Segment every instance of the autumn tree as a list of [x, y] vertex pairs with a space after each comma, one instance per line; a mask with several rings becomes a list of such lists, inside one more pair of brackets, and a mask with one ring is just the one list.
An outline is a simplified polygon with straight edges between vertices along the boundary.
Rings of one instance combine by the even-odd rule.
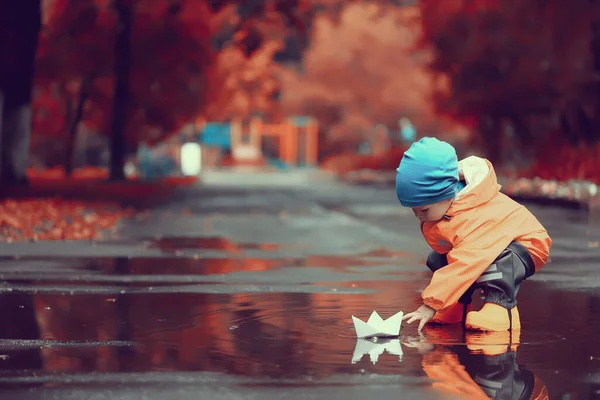
[[[74, 140], [80, 123], [111, 136], [113, 159], [112, 178], [122, 178], [123, 153], [141, 141], [155, 142], [177, 131], [179, 127], [201, 115], [210, 120], [223, 120], [259, 115], [272, 119], [282, 117], [279, 106], [282, 89], [276, 62], [298, 61], [307, 47], [316, 11], [338, 12], [344, 2], [336, 1], [280, 0], [258, 1], [225, 0], [221, 1], [165, 0], [132, 1], [128, 0], [45, 0], [52, 3], [39, 57], [43, 72], [39, 74], [40, 98], [47, 102], [54, 94], [65, 111], [66, 120], [54, 117], [68, 134], [67, 159], [71, 160]], [[40, 126], [52, 127], [51, 113], [40, 112]], [[47, 109], [57, 109], [57, 105], [46, 104]]]
[[305, 0], [282, 0], [254, 1], [226, 0], [212, 3], [214, 12], [219, 12], [219, 17], [213, 18], [214, 42], [217, 53], [214, 65], [214, 73], [210, 93], [211, 101], [203, 113], [204, 117], [210, 120], [228, 120], [234, 118], [248, 118], [254, 116], [260, 116], [270, 120], [276, 120], [282, 117], [279, 104], [280, 86], [278, 76], [278, 62], [292, 59], [296, 61], [301, 58], [308, 34], [314, 11], [312, 2]]
[[[69, 118], [63, 128], [68, 131], [67, 159], [72, 159], [72, 148], [79, 122], [106, 135], [111, 135], [111, 151], [113, 158], [111, 178], [121, 179], [125, 152], [136, 148], [138, 142], [154, 143], [177, 131], [180, 127], [194, 118], [206, 100], [206, 87], [209, 80], [212, 52], [210, 44], [209, 9], [201, 3], [190, 0], [178, 2], [151, 0], [140, 2], [105, 2], [97, 0], [55, 0], [49, 14], [48, 25], [42, 36], [42, 44], [38, 57], [39, 67], [38, 86], [55, 88], [58, 98], [64, 98], [64, 111]], [[131, 31], [120, 30], [131, 15]], [[131, 36], [131, 47], [122, 47], [125, 36]], [[44, 106], [40, 105], [39, 111], [43, 114]]]
[[[270, 120], [277, 120], [294, 111], [282, 106], [282, 100], [286, 97], [280, 65], [292, 65], [291, 70], [304, 64], [306, 54], [310, 54], [316, 38], [314, 33], [322, 21], [326, 21], [337, 28], [346, 7], [353, 4], [364, 5], [374, 4], [382, 6], [381, 10], [387, 10], [389, 5], [396, 10], [398, 5], [407, 5], [411, 1], [377, 0], [289, 0], [247, 1], [226, 0], [212, 3], [216, 9], [222, 10], [229, 7], [233, 16], [224, 23], [219, 23], [215, 30], [218, 52], [215, 64], [215, 85], [217, 89], [206, 111], [206, 118], [221, 120], [234, 117], [241, 118], [258, 115]], [[336, 39], [327, 39], [332, 46]], [[317, 40], [321, 39], [326, 35], [320, 35]]]
[[326, 14], [317, 16], [314, 22], [310, 48], [305, 51], [302, 67], [291, 66], [281, 70], [282, 102], [287, 114], [315, 115], [328, 132], [325, 144], [339, 151], [341, 145], [346, 142], [352, 147], [367, 139], [377, 124], [383, 124], [392, 129], [398, 130], [398, 119], [408, 116], [420, 130], [431, 131], [439, 128], [430, 101], [432, 86], [429, 73], [424, 69], [429, 56], [426, 51], [416, 52], [416, 42], [419, 26], [418, 10], [410, 7], [402, 8], [387, 4], [357, 2], [343, 7], [337, 20]]
[[591, 56], [592, 28], [597, 20], [597, 6], [585, 0], [577, 0], [568, 4], [554, 0], [538, 2], [483, 0], [476, 1], [458, 0], [439, 1], [425, 0], [420, 2], [422, 14], [422, 44], [433, 51], [434, 56], [429, 66], [437, 78], [435, 102], [437, 111], [458, 121], [470, 120], [478, 133], [479, 142], [487, 151], [490, 158], [498, 162], [507, 155], [507, 148], [513, 154], [522, 151], [532, 156], [547, 149], [542, 145], [557, 134], [576, 140], [590, 140], [596, 137], [599, 128], [598, 89], [590, 98], [590, 89], [596, 80]]
[[102, 4], [92, 0], [71, 1], [57, 0], [46, 3], [46, 23], [40, 35], [40, 44], [37, 56], [36, 90], [34, 127], [41, 136], [62, 139], [65, 144], [65, 170], [69, 175], [73, 168], [73, 156], [77, 132], [81, 121], [89, 119], [85, 111], [89, 108], [89, 100], [93, 93], [94, 87], [102, 79], [110, 76], [111, 71], [109, 42], [114, 41], [114, 32], [115, 18], [107, 4]]
[[[67, 160], [71, 160], [77, 128], [80, 122], [107, 135], [111, 132], [111, 151], [114, 163], [112, 177], [122, 178], [123, 152], [141, 141], [156, 142], [202, 114], [212, 119], [243, 117], [256, 112], [268, 114], [278, 91], [270, 68], [281, 43], [275, 32], [303, 30], [300, 16], [306, 9], [307, 1], [231, 1], [155, 0], [143, 1], [115, 0], [110, 2], [97, 0], [50, 0], [48, 26], [43, 35], [43, 45], [38, 58], [42, 71], [38, 76], [40, 99], [47, 103], [38, 107], [38, 126], [52, 130], [57, 125], [68, 131]], [[58, 108], [49, 102], [53, 95], [62, 105], [66, 119], [45, 111]], [[127, 143], [120, 142], [125, 135]]]
[[32, 85], [35, 67], [35, 57], [41, 23], [41, 4], [39, 0], [0, 1], [0, 181], [5, 184], [25, 183], [31, 127], [31, 111]]

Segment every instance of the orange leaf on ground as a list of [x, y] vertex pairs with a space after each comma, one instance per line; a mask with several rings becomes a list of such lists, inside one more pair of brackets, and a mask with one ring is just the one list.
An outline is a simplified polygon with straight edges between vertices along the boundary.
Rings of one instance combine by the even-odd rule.
[[0, 240], [5, 242], [31, 240], [82, 240], [98, 238], [107, 230], [115, 231], [120, 220], [133, 214], [132, 209], [123, 209], [115, 203], [103, 202], [85, 202], [73, 200], [64, 200], [59, 198], [51, 199], [8, 199], [0, 202]]

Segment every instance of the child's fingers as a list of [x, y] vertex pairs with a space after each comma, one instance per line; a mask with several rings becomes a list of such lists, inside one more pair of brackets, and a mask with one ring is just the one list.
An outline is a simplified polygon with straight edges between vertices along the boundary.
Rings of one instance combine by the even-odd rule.
[[402, 321], [403, 321], [411, 317], [416, 313], [414, 312], [410, 312], [412, 313], [409, 313], [405, 315], [402, 317]]
[[425, 325], [427, 321], [427, 319], [426, 318], [422, 318], [420, 321], [420, 323], [418, 327], [418, 331], [421, 331]]
[[409, 313], [403, 316], [402, 320], [404, 321], [405, 320], [410, 318], [412, 319], [413, 317], [421, 315], [418, 311], [414, 311], [414, 312]]
[[411, 313], [407, 314], [407, 315], [403, 317], [403, 321], [404, 320], [408, 319], [407, 324], [410, 324], [414, 319], [415, 315], [414, 314], [416, 313]]
[[407, 322], [407, 324], [410, 324], [415, 321], [418, 320], [422, 319], [422, 315], [421, 315], [418, 313], [414, 313], [411, 317]]

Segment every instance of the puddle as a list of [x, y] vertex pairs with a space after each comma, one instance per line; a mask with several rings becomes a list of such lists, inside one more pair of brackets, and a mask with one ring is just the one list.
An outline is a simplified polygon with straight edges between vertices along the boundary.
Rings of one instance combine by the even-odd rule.
[[200, 238], [194, 237], [167, 237], [149, 240], [151, 239], [146, 239], [149, 243], [149, 247], [154, 247], [166, 252], [173, 252], [184, 249], [213, 250], [221, 250], [230, 253], [240, 253], [246, 250], [261, 250], [268, 251], [283, 248], [286, 246], [270, 243], [238, 243], [228, 239], [219, 237], [204, 237]]
[[[273, 259], [291, 256], [303, 265], [318, 266], [379, 265], [383, 261], [399, 260], [404, 263], [411, 262], [420, 266], [426, 261], [423, 255], [412, 252], [380, 248], [354, 254], [350, 251], [342, 255], [319, 254], [306, 244], [257, 242], [239, 242], [228, 238], [216, 236], [212, 237], [180, 237], [172, 236], [162, 237], [125, 238], [118, 241], [105, 240], [94, 242], [95, 244], [121, 246], [125, 245], [132, 246], [142, 254], [135, 254], [136, 259], [143, 256], [144, 252], [149, 253], [153, 250], [158, 250], [165, 255], [174, 255], [178, 257], [198, 259], [215, 258], [231, 260], [235, 258], [266, 259]], [[360, 244], [370, 247], [368, 241]]]
[[398, 281], [418, 278], [423, 275], [422, 268], [415, 269], [415, 264], [403, 264], [399, 261], [381, 260], [377, 261], [348, 256], [317, 256], [302, 258], [265, 259], [255, 258], [206, 258], [198, 259], [175, 257], [155, 258], [93, 258], [83, 259], [69, 258], [45, 259], [33, 258], [7, 259], [0, 261], [0, 279], [11, 283], [0, 284], [0, 293], [23, 292], [29, 293], [82, 294], [114, 294], [137, 293], [155, 294], [164, 293], [270, 293], [274, 292], [327, 293], [347, 294], [377, 292], [378, 288], [365, 288], [365, 282], [381, 280]]
[[[135, 342], [129, 342], [112, 340], [102, 341], [91, 341], [87, 340], [83, 341], [67, 341], [45, 340], [31, 340], [9, 339], [0, 339], [0, 351], [15, 350], [21, 350], [31, 348], [35, 348], [39, 349], [57, 347], [105, 347], [114, 346], [118, 347], [125, 346], [134, 346]], [[0, 356], [0, 360], [4, 357]]]
[[[447, 398], [451, 394], [476, 397], [493, 389], [480, 383], [495, 380], [505, 387], [520, 388], [525, 392], [546, 388], [554, 399], [566, 393], [577, 394], [595, 385], [584, 380], [589, 374], [600, 371], [600, 346], [596, 343], [600, 326], [600, 299], [581, 293], [566, 293], [549, 289], [539, 282], [526, 282], [522, 290], [520, 309], [524, 329], [517, 339], [507, 334], [467, 334], [459, 327], [429, 327], [419, 336], [415, 326], [405, 325], [397, 341], [372, 342], [356, 340], [350, 316], [366, 318], [374, 308], [385, 318], [402, 309], [409, 311], [418, 306], [418, 291], [425, 282], [423, 278], [397, 281], [379, 280], [371, 275], [371, 280], [346, 282], [348, 286], [372, 291], [367, 294], [290, 292], [238, 293], [235, 287], [227, 293], [180, 293], [163, 285], [156, 293], [136, 292], [124, 281], [120, 287], [127, 291], [112, 294], [89, 292], [68, 294], [7, 292], [0, 296], [0, 308], [5, 322], [0, 327], [0, 384], [23, 385], [64, 380], [75, 374], [89, 380], [111, 373], [145, 374], [169, 371], [215, 373], [260, 380], [249, 385], [265, 386], [268, 378], [274, 386], [302, 386], [310, 381], [312, 386], [327, 387], [334, 377], [370, 376], [403, 377], [402, 385], [430, 398]], [[127, 267], [132, 271], [159, 272], [155, 266], [146, 271], [139, 259]], [[120, 269], [95, 268], [97, 276], [110, 276]], [[290, 287], [303, 286], [290, 273]], [[204, 276], [196, 270], [197, 277]]]

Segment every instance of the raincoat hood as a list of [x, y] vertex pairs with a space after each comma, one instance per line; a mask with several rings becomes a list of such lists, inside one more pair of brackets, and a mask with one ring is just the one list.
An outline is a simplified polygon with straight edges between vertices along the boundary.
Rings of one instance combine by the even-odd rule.
[[466, 185], [457, 195], [454, 201], [446, 214], [451, 217], [465, 211], [467, 211], [487, 203], [500, 193], [501, 185], [498, 183], [494, 168], [490, 161], [476, 156], [472, 156], [459, 161], [459, 178], [466, 180]]

